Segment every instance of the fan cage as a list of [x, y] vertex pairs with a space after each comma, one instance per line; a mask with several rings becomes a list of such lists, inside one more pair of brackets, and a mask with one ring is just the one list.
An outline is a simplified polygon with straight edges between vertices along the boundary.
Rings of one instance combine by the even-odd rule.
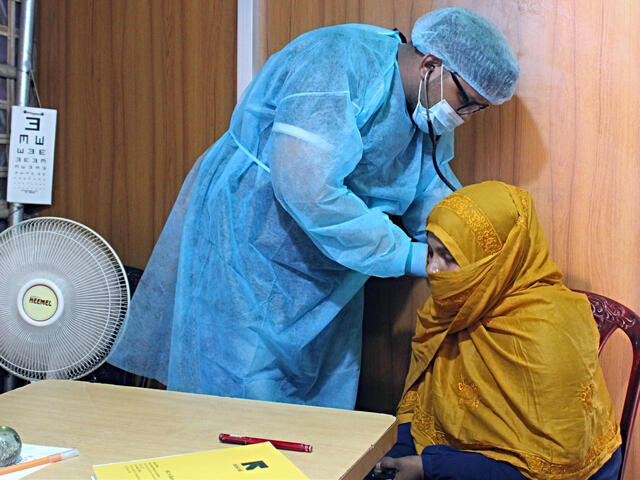
[[[59, 379], [75, 379], [86, 375], [104, 363], [124, 321], [130, 297], [128, 280], [124, 267], [112, 247], [98, 234], [86, 226], [72, 220], [55, 217], [40, 217], [21, 222], [0, 233], [0, 365], [11, 373], [26, 380]], [[61, 288], [65, 294], [64, 310], [59, 320], [50, 325], [39, 327], [28, 324], [17, 312], [17, 291], [27, 280], [39, 277], [49, 278]]]

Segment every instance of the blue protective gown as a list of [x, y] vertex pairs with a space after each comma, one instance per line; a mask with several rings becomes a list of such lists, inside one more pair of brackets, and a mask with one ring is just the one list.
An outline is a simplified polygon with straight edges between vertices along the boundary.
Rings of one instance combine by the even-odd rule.
[[[404, 275], [411, 240], [387, 215], [401, 215], [408, 232], [425, 242], [424, 223], [429, 210], [449, 192], [432, 169], [430, 139], [415, 128], [408, 113], [396, 57], [400, 41], [397, 32], [365, 25], [342, 25], [312, 31], [299, 37], [269, 59], [235, 108], [229, 130], [198, 160], [186, 180], [145, 271], [129, 311], [126, 324], [108, 361], [118, 367], [159, 380], [173, 390], [345, 408], [354, 408], [360, 364], [364, 282], [370, 276], [395, 277]], [[453, 155], [453, 135], [442, 136], [437, 150], [441, 167], [449, 179], [456, 179], [447, 164]]]

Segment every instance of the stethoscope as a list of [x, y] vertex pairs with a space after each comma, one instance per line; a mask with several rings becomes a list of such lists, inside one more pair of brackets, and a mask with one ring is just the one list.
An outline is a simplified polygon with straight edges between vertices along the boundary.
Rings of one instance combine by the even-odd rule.
[[[436, 150], [439, 139], [435, 136], [432, 124], [430, 117], [429, 108], [430, 103], [429, 101], [428, 84], [428, 80], [430, 75], [435, 68], [432, 64], [428, 71], [425, 83], [425, 92], [427, 104], [427, 117], [429, 129], [429, 135], [432, 145], [432, 160], [434, 168], [436, 172], [439, 177], [452, 192], [456, 192], [456, 189], [446, 178], [440, 169], [437, 163], [436, 154]], [[417, 101], [420, 101], [419, 97]]]

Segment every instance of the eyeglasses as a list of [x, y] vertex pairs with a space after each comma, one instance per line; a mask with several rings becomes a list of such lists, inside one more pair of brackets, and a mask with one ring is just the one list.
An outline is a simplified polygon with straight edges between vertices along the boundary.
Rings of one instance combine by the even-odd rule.
[[456, 86], [460, 92], [463, 98], [463, 105], [456, 109], [456, 113], [459, 115], [466, 115], [474, 113], [486, 108], [490, 106], [489, 104], [483, 104], [470, 99], [461, 84], [458, 78], [458, 73], [451, 71], [451, 75], [454, 82]]

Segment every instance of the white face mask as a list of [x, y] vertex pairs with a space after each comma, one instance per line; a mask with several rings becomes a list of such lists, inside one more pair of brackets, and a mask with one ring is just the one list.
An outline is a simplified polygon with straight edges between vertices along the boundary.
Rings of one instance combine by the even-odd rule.
[[425, 92], [428, 87], [427, 82], [428, 71], [421, 81], [419, 87], [417, 104], [412, 116], [413, 121], [415, 122], [419, 129], [426, 133], [429, 133], [429, 122], [431, 122], [435, 136], [439, 136], [452, 130], [465, 122], [446, 101], [443, 96], [443, 87], [442, 78], [444, 69], [441, 66], [441, 73], [440, 77], [441, 85], [441, 101], [429, 108], [428, 110], [421, 104], [420, 95], [423, 83], [425, 84]]

